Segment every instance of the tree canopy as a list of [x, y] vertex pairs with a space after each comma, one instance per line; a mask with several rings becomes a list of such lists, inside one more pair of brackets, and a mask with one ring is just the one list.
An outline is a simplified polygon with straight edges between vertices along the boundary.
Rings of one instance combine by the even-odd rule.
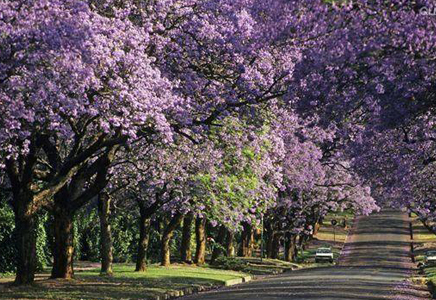
[[[55, 234], [53, 277], [72, 277], [73, 224], [83, 209], [99, 199], [101, 205], [114, 198], [117, 206], [139, 211], [141, 224], [138, 252], [146, 253], [150, 223], [160, 217], [168, 220], [162, 239], [162, 252], [168, 252], [168, 244], [176, 228], [184, 221], [195, 218], [199, 238], [207, 224], [224, 228], [230, 234], [256, 227], [264, 217], [274, 230], [293, 235], [311, 235], [314, 227], [328, 212], [349, 210], [366, 215], [389, 203], [415, 211], [428, 226], [436, 219], [433, 200], [434, 131], [436, 19], [422, 11], [433, 6], [431, 1], [348, 1], [174, 0], [158, 1], [12, 0], [0, 2], [0, 196], [13, 207], [17, 245], [16, 284], [33, 282], [36, 265], [37, 215], [46, 211], [54, 218]], [[145, 264], [145, 255], [138, 255], [140, 266]], [[196, 256], [201, 262], [201, 241]]]

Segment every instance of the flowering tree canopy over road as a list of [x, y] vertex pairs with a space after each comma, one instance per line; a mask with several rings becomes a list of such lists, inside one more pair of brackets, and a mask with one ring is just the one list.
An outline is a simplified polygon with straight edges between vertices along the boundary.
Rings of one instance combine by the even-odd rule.
[[[182, 259], [190, 260], [191, 222], [195, 221], [196, 243], [195, 263], [200, 264], [205, 261], [205, 230], [217, 227], [217, 242], [229, 250], [235, 236], [240, 233], [240, 255], [250, 255], [254, 230], [265, 217], [268, 244], [273, 248], [275, 238], [286, 237], [288, 248], [296, 251], [296, 238], [304, 242], [328, 213], [349, 210], [359, 214], [369, 214], [388, 202], [414, 211], [435, 233], [434, 184], [435, 140], [436, 18], [422, 12], [424, 8], [431, 8], [432, 1], [399, 1], [171, 0], [160, 1], [70, 0], [0, 0], [0, 196], [14, 208], [17, 258], [15, 267], [17, 284], [32, 283], [35, 272], [38, 216], [45, 211], [53, 218], [54, 236], [52, 278], [69, 278], [73, 277], [73, 227], [84, 207], [89, 207], [95, 200], [114, 199], [113, 213], [127, 208], [139, 212], [139, 238], [136, 258], [138, 271], [145, 270], [151, 223], [164, 219], [160, 246], [161, 264], [170, 264], [170, 242], [174, 232], [183, 221]], [[272, 248], [267, 255], [275, 256]]]

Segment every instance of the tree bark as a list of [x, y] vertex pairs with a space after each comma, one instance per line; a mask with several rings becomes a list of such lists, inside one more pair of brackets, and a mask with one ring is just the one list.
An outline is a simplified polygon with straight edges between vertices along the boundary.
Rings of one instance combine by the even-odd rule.
[[272, 256], [273, 242], [273, 238], [274, 232], [272, 227], [271, 222], [266, 222], [264, 223], [265, 229], [265, 235], [266, 243], [265, 247], [266, 253], [267, 258], [271, 258]]
[[222, 249], [226, 235], [227, 231], [226, 227], [223, 225], [221, 225], [219, 229], [219, 230], [216, 242], [218, 246], [214, 248], [212, 254], [211, 259], [211, 263], [212, 265], [221, 254], [222, 253]]
[[29, 213], [24, 199], [14, 199], [15, 203], [15, 222], [16, 234], [17, 260], [16, 264], [17, 268], [15, 280], [14, 284], [19, 285], [33, 283], [36, 266], [36, 218], [34, 214]]
[[320, 223], [317, 222], [313, 227], [313, 234], [314, 236], [318, 234], [320, 227]]
[[249, 238], [248, 251], [247, 255], [248, 257], [252, 257], [254, 255], [255, 247], [255, 237], [254, 239], [255, 232], [254, 228], [250, 225], [250, 231]]
[[299, 237], [299, 243], [300, 247], [302, 250], [306, 250], [306, 243], [308, 239], [308, 236], [305, 234], [301, 234]]
[[185, 217], [183, 223], [182, 241], [181, 246], [181, 261], [187, 263], [192, 263], [191, 242], [192, 234], [191, 229], [192, 231], [192, 225], [194, 218], [194, 214], [192, 213], [188, 213]]
[[70, 279], [74, 277], [73, 262], [73, 215], [66, 209], [61, 209], [59, 208], [53, 211], [54, 221], [53, 225], [54, 227], [54, 239], [53, 266], [51, 274], [51, 278], [57, 278]]
[[101, 275], [113, 276], [112, 264], [113, 260], [113, 252], [112, 241], [111, 228], [109, 220], [110, 214], [110, 196], [106, 193], [100, 193], [98, 197], [98, 208], [100, 224], [101, 261]]
[[[66, 185], [54, 195], [54, 202], [51, 208], [54, 218], [54, 229], [55, 241], [54, 262], [52, 272], [52, 278], [61, 278], [68, 279], [72, 278], [74, 273], [73, 268], [73, 219], [76, 212], [99, 194], [107, 184], [108, 180], [107, 175], [108, 169], [115, 156], [117, 147], [111, 147], [106, 150], [105, 154], [89, 165], [82, 166]], [[96, 177], [91, 181], [92, 177]]]
[[140, 235], [138, 243], [136, 266], [135, 271], [139, 271], [141, 272], [146, 271], [147, 267], [147, 254], [149, 242], [150, 224], [150, 219], [147, 214], [146, 216], [140, 208], [139, 230], [140, 234]]
[[273, 234], [272, 243], [271, 258], [273, 259], [277, 259], [279, 258], [280, 248], [280, 235], [279, 233], [275, 233]]
[[183, 219], [183, 215], [179, 213], [173, 217], [163, 233], [161, 244], [161, 265], [164, 266], [169, 266], [170, 264], [170, 242], [173, 235], [174, 231], [180, 224]]
[[[152, 217], [160, 207], [162, 204], [162, 199], [161, 197], [164, 191], [156, 193], [156, 198], [154, 203], [150, 206], [146, 206], [146, 203], [140, 198], [136, 199], [139, 207], [140, 216], [139, 223], [139, 227], [140, 237], [139, 237], [137, 254], [136, 265], [135, 271], [146, 271], [147, 267], [147, 254], [149, 242], [149, 235], [152, 224], [151, 223], [151, 219]], [[156, 231], [161, 232], [160, 228], [160, 224], [159, 220], [156, 220], [155, 225], [156, 227]]]
[[249, 223], [245, 222], [241, 225], [243, 225], [243, 230], [241, 236], [241, 241], [238, 253], [238, 256], [248, 257], [252, 256], [253, 249], [254, 245], [254, 232], [251, 225]]
[[[114, 154], [111, 150], [122, 144], [127, 140], [127, 136], [122, 136], [121, 133], [107, 136], [103, 135], [86, 147], [82, 142], [89, 137], [81, 131], [74, 138], [76, 147], [72, 147], [67, 153], [59, 154], [65, 149], [64, 145], [58, 145], [57, 141], [51, 139], [51, 133], [36, 130], [29, 138], [28, 152], [19, 155], [17, 158], [13, 157], [5, 160], [6, 170], [11, 186], [13, 195], [12, 205], [15, 211], [17, 252], [18, 250], [16, 284], [33, 283], [36, 264], [36, 214], [44, 207], [51, 206], [52, 200], [58, 192], [66, 186], [83, 166], [89, 164], [89, 173], [96, 173], [92, 171], [97, 167], [100, 175], [107, 170], [111, 161], [108, 156]], [[37, 168], [38, 160], [42, 155], [50, 166], [50, 171], [43, 171]], [[43, 186], [38, 183], [41, 178], [46, 182]], [[38, 185], [38, 192], [32, 189]], [[92, 185], [93, 190], [100, 187]], [[96, 156], [96, 160], [90, 159]], [[87, 125], [92, 126], [92, 122]]]
[[228, 230], [227, 234], [226, 243], [226, 255], [229, 257], [233, 257], [235, 253], [234, 244], [233, 246], [234, 240], [234, 232]]
[[195, 227], [196, 233], [196, 250], [194, 262], [198, 265], [201, 265], [205, 263], [206, 239], [205, 224], [206, 226], [206, 218], [198, 217], [197, 216], [196, 223], [196, 229]]
[[294, 261], [296, 256], [296, 238], [297, 236], [288, 232], [285, 237], [285, 261]]

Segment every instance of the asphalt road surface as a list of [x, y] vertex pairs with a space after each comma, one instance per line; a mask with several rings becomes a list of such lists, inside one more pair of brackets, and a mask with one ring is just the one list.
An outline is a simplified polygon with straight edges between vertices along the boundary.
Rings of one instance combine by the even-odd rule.
[[382, 212], [366, 217], [360, 217], [343, 251], [339, 265], [332, 267], [324, 267], [300, 270], [236, 286], [182, 298], [186, 300], [206, 300], [257, 299], [261, 300], [274, 299], [296, 299], [344, 300], [401, 299], [413, 300], [429, 299], [429, 293], [423, 289], [409, 288], [403, 284], [413, 268], [410, 257], [410, 238], [408, 228], [408, 218], [406, 214], [392, 210], [383, 210]]

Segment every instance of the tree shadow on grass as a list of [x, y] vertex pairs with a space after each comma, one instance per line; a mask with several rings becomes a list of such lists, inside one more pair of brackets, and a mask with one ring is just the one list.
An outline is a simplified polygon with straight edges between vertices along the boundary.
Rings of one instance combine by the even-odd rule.
[[174, 276], [164, 276], [157, 278], [132, 278], [120, 276], [118, 277], [103, 277], [96, 275], [77, 275], [75, 279], [71, 280], [60, 280], [44, 279], [36, 281], [32, 286], [13, 287], [6, 283], [0, 283], [0, 299], [69, 299], [73, 300], [78, 299], [88, 300], [105, 299], [147, 299], [153, 296], [161, 295], [168, 291], [173, 291], [182, 290], [183, 288], [204, 286], [223, 285], [223, 281], [215, 279], [209, 279], [190, 277]]

